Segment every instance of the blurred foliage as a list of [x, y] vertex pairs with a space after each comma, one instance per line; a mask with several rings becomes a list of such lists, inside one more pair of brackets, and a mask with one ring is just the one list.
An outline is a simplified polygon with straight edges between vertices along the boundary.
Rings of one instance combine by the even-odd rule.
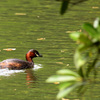
[[67, 95], [73, 90], [77, 88], [78, 89], [78, 93], [81, 92], [83, 93], [84, 87], [90, 82], [89, 75], [90, 77], [90, 73], [93, 69], [94, 71], [94, 76], [96, 75], [96, 71], [95, 71], [98, 66], [99, 68], [100, 66], [100, 60], [99, 62], [100, 54], [100, 18], [98, 18], [94, 21], [93, 25], [89, 23], [84, 23], [83, 26], [84, 32], [75, 32], [70, 34], [70, 37], [75, 41], [76, 41], [77, 44], [78, 42], [78, 46], [75, 52], [74, 59], [75, 66], [77, 71], [75, 72], [72, 71], [68, 69], [64, 69], [57, 71], [57, 75], [54, 75], [50, 77], [46, 80], [46, 82], [51, 83], [59, 82], [59, 92], [57, 96], [58, 100], [59, 99], [66, 96]]
[[58, 1], [62, 2], [61, 7], [60, 14], [62, 15], [67, 11], [69, 4], [76, 5], [85, 1], [89, 1], [87, 0], [55, 0]]

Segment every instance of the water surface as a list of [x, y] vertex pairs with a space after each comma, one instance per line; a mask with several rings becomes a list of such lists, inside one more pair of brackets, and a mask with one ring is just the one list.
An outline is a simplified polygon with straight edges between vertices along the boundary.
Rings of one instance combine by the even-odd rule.
[[[56, 71], [60, 69], [67, 68], [75, 70], [75, 67], [73, 63], [73, 56], [76, 46], [76, 45], [69, 37], [69, 31], [77, 31], [81, 29], [81, 26], [83, 22], [87, 22], [87, 21], [92, 23], [95, 18], [99, 16], [100, 16], [100, 6], [99, 6], [100, 2], [99, 0], [93, 1], [95, 0], [90, 0], [81, 4], [80, 4], [73, 6], [70, 5], [69, 10], [64, 16], [59, 15], [60, 3], [53, 0], [43, 0], [45, 1], [39, 0], [0, 0], [0, 54], [0, 61], [11, 58], [17, 58], [25, 60], [25, 55], [28, 51], [30, 49], [37, 49], [42, 55], [43, 53], [43, 58], [35, 58], [34, 61], [37, 66], [40, 64], [42, 68], [38, 68], [37, 70], [31, 69], [33, 70], [24, 70], [18, 71], [12, 72], [14, 71], [9, 71], [8, 69], [0, 70], [0, 99], [3, 100], [56, 100], [56, 94], [58, 93], [58, 89], [56, 85], [52, 84], [48, 84], [44, 82], [49, 76], [54, 75]], [[84, 95], [85, 100], [91, 100], [91, 98], [94, 100], [99, 100], [99, 91], [100, 93], [98, 81], [96, 85], [89, 87], [93, 88], [91, 93], [89, 90], [85, 96]], [[72, 94], [67, 97], [72, 100], [80, 98], [81, 97], [78, 97], [76, 93], [70, 93]], [[16, 50], [12, 51], [6, 51], [2, 50], [5, 48], [16, 48]], [[4, 73], [8, 74], [6, 76], [2, 75], [4, 71]], [[99, 8], [92, 8], [94, 7], [98, 7]]]

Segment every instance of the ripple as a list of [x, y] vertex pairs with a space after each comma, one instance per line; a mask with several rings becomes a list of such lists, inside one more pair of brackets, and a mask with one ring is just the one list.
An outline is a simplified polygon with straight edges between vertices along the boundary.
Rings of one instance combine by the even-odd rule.
[[[0, 69], [0, 76], [9, 76], [13, 74], [18, 73], [25, 72], [25, 70], [10, 70], [7, 68], [5, 69]], [[35, 70], [35, 71], [43, 67], [42, 66], [41, 64], [37, 64], [33, 66], [35, 67], [31, 69], [34, 70]]]

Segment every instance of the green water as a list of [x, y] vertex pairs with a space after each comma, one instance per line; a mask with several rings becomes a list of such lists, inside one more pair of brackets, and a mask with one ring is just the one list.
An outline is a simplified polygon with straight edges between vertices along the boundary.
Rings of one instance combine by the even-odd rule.
[[[73, 56], [76, 45], [69, 37], [69, 35], [68, 31], [77, 31], [81, 29], [81, 24], [82, 26], [83, 22], [87, 22], [87, 21], [92, 23], [95, 18], [99, 16], [100, 16], [100, 2], [99, 0], [93, 1], [95, 0], [90, 0], [81, 4], [79, 4], [75, 6], [70, 6], [68, 12], [62, 16], [59, 13], [60, 6], [60, 2], [56, 2], [55, 0], [0, 0], [0, 51], [1, 49], [0, 56], [0, 61], [10, 58], [17, 58], [25, 60], [25, 55], [28, 50], [34, 48], [32, 49], [37, 49], [42, 55], [43, 53], [43, 58], [35, 58], [34, 60], [35, 64], [41, 64], [42, 68], [39, 69], [35, 71], [31, 71], [31, 75], [29, 75], [31, 78], [32, 83], [29, 83], [30, 80], [28, 80], [27, 76], [30, 72], [27, 73], [23, 72], [15, 74], [13, 74], [10, 76], [0, 76], [0, 100], [56, 100], [56, 94], [58, 93], [58, 89], [56, 85], [52, 84], [48, 84], [44, 81], [50, 76], [54, 74], [58, 70], [63, 68], [67, 68], [75, 70], [75, 68], [73, 62]], [[98, 80], [96, 85], [89, 87], [94, 89], [91, 90], [93, 91], [87, 91], [87, 92], [84, 97], [84, 100], [99, 100], [99, 94], [100, 90], [99, 87], [99, 83]], [[74, 100], [80, 98], [74, 93], [70, 93], [72, 94], [68, 96], [69, 99]], [[16, 48], [16, 50], [14, 51], [4, 51], [5, 48]], [[99, 7], [97, 8], [91, 8], [93, 7]]]

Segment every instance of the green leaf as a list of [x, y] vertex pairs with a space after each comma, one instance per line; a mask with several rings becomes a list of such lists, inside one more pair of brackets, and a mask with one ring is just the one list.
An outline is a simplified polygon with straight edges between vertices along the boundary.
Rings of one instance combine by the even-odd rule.
[[97, 29], [98, 33], [98, 40], [100, 40], [100, 24]]
[[45, 81], [49, 83], [59, 82], [63, 82], [74, 81], [78, 81], [79, 79], [79, 78], [72, 76], [64, 76], [58, 75], [54, 75], [50, 77]]
[[93, 24], [94, 28], [98, 28], [100, 25], [100, 18], [96, 18]]
[[81, 32], [74, 32], [70, 34], [70, 39], [71, 37], [74, 41], [78, 41], [80, 44], [89, 45], [89, 46], [92, 45], [92, 41], [93, 40], [89, 39], [89, 36]]
[[87, 88], [88, 90], [87, 86], [87, 82], [83, 82], [81, 86], [80, 85], [77, 91], [77, 93], [84, 94], [86, 90]]
[[75, 81], [70, 81], [68, 82], [64, 82], [59, 84], [59, 89], [62, 90], [76, 83]]
[[77, 49], [80, 53], [84, 51], [85, 51], [91, 47], [93, 47], [93, 44], [89, 44], [85, 45], [86, 44], [80, 44], [78, 48]]
[[84, 23], [83, 25], [83, 29], [85, 29], [88, 33], [90, 36], [90, 37], [95, 38], [97, 38], [98, 34], [97, 30], [89, 23]]
[[100, 18], [96, 18], [96, 19], [93, 24], [94, 28], [97, 29], [98, 34], [98, 38], [97, 36], [98, 40], [100, 40]]
[[68, 8], [69, 2], [71, 0], [66, 0], [68, 1], [65, 0], [63, 2], [62, 0], [61, 12], [60, 12], [62, 16], [64, 14]]
[[89, 38], [86, 34], [81, 34], [79, 38], [79, 42], [85, 45], [89, 45], [88, 46], [92, 45], [92, 40], [90, 39]]
[[61, 90], [60, 91], [57, 96], [58, 100], [59, 99], [67, 95], [73, 90], [77, 87], [81, 86], [83, 84], [81, 83], [77, 83], [73, 85], [68, 87], [68, 88]]
[[78, 76], [79, 78], [79, 74], [77, 74], [77, 73], [72, 71], [68, 69], [64, 69], [57, 71], [57, 74], [66, 75], [74, 76]]
[[80, 53], [77, 49], [74, 56], [74, 62], [77, 69], [81, 69], [79, 68], [82, 67], [86, 62], [86, 58], [83, 57], [81, 53], [81, 51]]
[[82, 33], [80, 32], [74, 32], [70, 34], [70, 39], [71, 37], [74, 41], [78, 41], [80, 36]]

